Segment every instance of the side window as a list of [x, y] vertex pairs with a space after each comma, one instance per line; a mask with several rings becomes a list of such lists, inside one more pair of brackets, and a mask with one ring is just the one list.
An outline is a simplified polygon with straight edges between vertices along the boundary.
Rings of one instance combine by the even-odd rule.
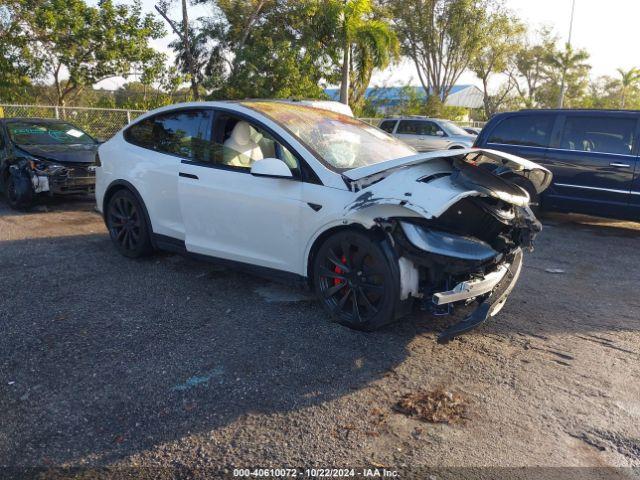
[[142, 147], [196, 161], [204, 162], [208, 161], [209, 151], [210, 110], [178, 110], [171, 112], [163, 113], [136, 123], [125, 132], [125, 139], [130, 142]]
[[438, 125], [433, 122], [421, 122], [418, 135], [437, 136], [437, 131], [443, 131]]
[[210, 146], [211, 156], [211, 162], [242, 171], [249, 171], [253, 162], [266, 158], [277, 158], [284, 161], [296, 176], [299, 168], [297, 157], [285, 147], [279, 143], [267, 132], [243, 119], [220, 111], [216, 116], [213, 132], [213, 139]]
[[415, 135], [428, 136], [436, 136], [438, 131], [442, 130], [438, 125], [433, 122], [429, 121], [419, 120], [401, 120], [396, 133]]
[[392, 120], [386, 120], [381, 123], [379, 128], [388, 133], [393, 133], [393, 130], [397, 122], [398, 121]]
[[628, 155], [632, 155], [634, 134], [637, 123], [635, 119], [608, 117], [567, 116], [561, 139], [560, 148], [568, 150], [583, 151]]
[[412, 120], [401, 120], [396, 131], [397, 134], [404, 134], [417, 135], [420, 122]]
[[520, 115], [508, 118], [502, 121], [494, 130], [491, 134], [488, 143], [494, 143], [515, 145], [541, 147], [548, 148], [555, 119], [555, 115]]

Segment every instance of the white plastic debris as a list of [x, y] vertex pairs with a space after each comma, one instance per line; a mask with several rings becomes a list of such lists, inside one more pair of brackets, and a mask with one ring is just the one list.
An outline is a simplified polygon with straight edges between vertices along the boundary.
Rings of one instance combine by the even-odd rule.
[[544, 270], [546, 271], [545, 272], [552, 274], [564, 274], [565, 272], [565, 270], [557, 268], [548, 268]]

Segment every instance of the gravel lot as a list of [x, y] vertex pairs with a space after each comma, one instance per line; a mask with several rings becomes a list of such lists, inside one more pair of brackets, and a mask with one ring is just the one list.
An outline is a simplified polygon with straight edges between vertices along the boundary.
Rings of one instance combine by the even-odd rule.
[[[243, 467], [328, 466], [501, 466], [640, 466], [640, 224], [564, 215], [548, 215], [535, 252], [526, 257], [521, 281], [500, 316], [479, 329], [447, 345], [436, 344], [436, 333], [452, 320], [417, 314], [374, 334], [356, 333], [328, 321], [321, 308], [303, 291], [175, 255], [161, 254], [139, 261], [124, 259], [112, 248], [101, 219], [88, 199], [44, 203], [29, 213], [16, 213], [0, 201], [0, 465], [12, 467], [111, 466], [166, 467], [196, 473]], [[425, 423], [395, 411], [393, 405], [405, 394], [441, 388], [459, 395], [469, 404], [463, 421], [449, 425]]]

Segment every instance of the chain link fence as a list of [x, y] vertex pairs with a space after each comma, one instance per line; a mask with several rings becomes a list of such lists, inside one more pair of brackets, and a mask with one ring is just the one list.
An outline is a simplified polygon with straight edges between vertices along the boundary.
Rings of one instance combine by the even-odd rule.
[[36, 105], [0, 105], [0, 117], [39, 118], [52, 118], [68, 121], [80, 127], [94, 137], [105, 140], [110, 138], [126, 125], [145, 112], [144, 110], [133, 110], [75, 107], [42, 106]]

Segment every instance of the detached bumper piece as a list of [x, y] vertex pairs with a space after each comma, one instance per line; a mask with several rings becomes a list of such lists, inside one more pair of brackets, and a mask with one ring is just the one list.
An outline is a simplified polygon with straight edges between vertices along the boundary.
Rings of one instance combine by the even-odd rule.
[[460, 322], [448, 328], [438, 336], [438, 343], [446, 343], [456, 337], [477, 327], [496, 314], [502, 309], [509, 295], [515, 286], [522, 270], [523, 256], [521, 249], [514, 252], [511, 264], [502, 266], [497, 270], [487, 275], [482, 279], [463, 282], [447, 292], [438, 293], [433, 296], [433, 301], [438, 305], [442, 305], [472, 298], [489, 293], [487, 297], [480, 303], [476, 310], [466, 317]]

